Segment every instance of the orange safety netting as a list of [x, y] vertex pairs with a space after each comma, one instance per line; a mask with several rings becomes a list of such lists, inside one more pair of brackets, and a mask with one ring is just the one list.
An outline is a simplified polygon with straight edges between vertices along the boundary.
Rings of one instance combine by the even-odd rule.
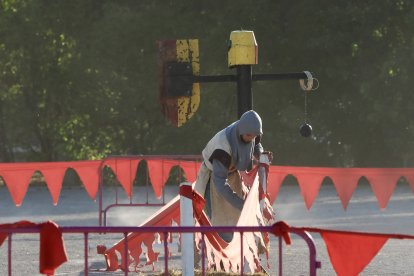
[[[270, 166], [269, 170], [267, 192], [272, 204], [276, 199], [281, 185], [286, 176], [291, 175], [297, 179], [306, 207], [310, 209], [319, 192], [320, 187], [325, 177], [329, 177], [333, 182], [344, 209], [346, 209], [360, 178], [365, 177], [370, 184], [380, 208], [386, 208], [398, 180], [403, 176], [409, 183], [414, 193], [414, 168], [338, 168], [316, 167]], [[0, 163], [0, 175], [6, 184], [14, 203], [18, 206], [22, 204], [31, 178], [36, 170], [43, 174], [54, 204], [58, 203], [64, 175], [67, 169], [71, 168], [77, 172], [91, 198], [95, 199], [98, 189], [101, 170], [104, 166], [110, 167], [125, 191], [126, 195], [130, 197], [132, 193], [132, 187], [139, 162], [146, 159], [145, 157], [133, 158], [116, 157], [103, 160], [91, 161], [56, 162], [22, 163]], [[173, 166], [180, 166], [184, 171], [188, 182], [195, 181], [201, 163], [193, 161], [186, 161], [167, 159], [148, 159], [147, 161], [149, 177], [156, 196], [161, 198], [163, 188]]]

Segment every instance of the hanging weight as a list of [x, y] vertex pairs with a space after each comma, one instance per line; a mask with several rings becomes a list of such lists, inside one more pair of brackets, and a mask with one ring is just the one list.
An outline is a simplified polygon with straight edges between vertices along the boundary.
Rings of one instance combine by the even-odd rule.
[[305, 137], [309, 137], [312, 133], [312, 126], [310, 124], [306, 123], [305, 123], [301, 125], [300, 128], [299, 133], [300, 131], [301, 136]]

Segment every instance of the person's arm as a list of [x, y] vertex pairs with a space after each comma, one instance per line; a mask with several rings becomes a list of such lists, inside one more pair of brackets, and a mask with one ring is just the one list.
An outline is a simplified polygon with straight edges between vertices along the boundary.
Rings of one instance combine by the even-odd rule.
[[227, 201], [233, 206], [238, 209], [242, 210], [244, 204], [244, 200], [239, 197], [231, 188], [227, 182], [228, 171], [228, 167], [225, 166], [222, 162], [217, 159], [212, 158], [212, 162], [213, 168], [212, 176], [215, 187], [218, 193]]
[[254, 155], [257, 160], [258, 160], [260, 156], [260, 155], [263, 151], [263, 146], [261, 144], [261, 135], [260, 135], [255, 138]]
[[253, 153], [256, 160], [259, 160], [261, 154], [267, 154], [270, 162], [270, 164], [273, 160], [273, 153], [270, 151], [265, 151], [261, 143], [261, 134], [259, 137], [258, 135], [255, 139], [254, 153]]

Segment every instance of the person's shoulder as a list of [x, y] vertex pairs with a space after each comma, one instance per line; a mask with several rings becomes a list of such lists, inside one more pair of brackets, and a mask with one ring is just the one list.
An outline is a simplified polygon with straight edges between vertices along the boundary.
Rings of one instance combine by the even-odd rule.
[[221, 146], [222, 144], [223, 149], [229, 153], [231, 152], [231, 147], [227, 136], [226, 133], [225, 129], [218, 133], [218, 138], [220, 142]]
[[214, 147], [217, 147], [222, 149], [226, 151], [226, 152], [230, 152], [231, 150], [229, 142], [227, 138], [226, 132], [225, 129], [223, 129], [215, 134], [215, 136], [210, 140], [210, 144], [214, 144]]
[[217, 139], [221, 140], [225, 141], [224, 140], [228, 142], [226, 131], [226, 129], [224, 129], [220, 131], [216, 134]]
[[223, 137], [226, 137], [225, 129], [223, 129], [219, 131], [211, 138], [210, 142], [211, 141], [213, 141], [214, 139], [214, 141], [223, 139]]

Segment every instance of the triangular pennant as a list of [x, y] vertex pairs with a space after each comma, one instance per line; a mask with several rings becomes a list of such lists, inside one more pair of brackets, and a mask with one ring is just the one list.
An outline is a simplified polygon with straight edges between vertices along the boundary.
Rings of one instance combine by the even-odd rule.
[[201, 165], [201, 163], [200, 162], [192, 161], [181, 161], [179, 164], [182, 169], [183, 169], [185, 173], [186, 179], [189, 182], [193, 182], [196, 180], [198, 171]]
[[173, 166], [178, 165], [178, 161], [174, 160], [147, 160], [147, 165], [149, 173], [149, 177], [151, 181], [154, 191], [156, 197], [159, 198], [162, 196], [162, 190], [169, 176], [170, 171]]
[[21, 169], [19, 170], [1, 171], [0, 174], [5, 182], [7, 187], [14, 202], [16, 206], [20, 206], [22, 203], [26, 193], [32, 176], [35, 170], [31, 169]]
[[117, 160], [116, 158], [110, 157], [112, 158], [107, 158], [103, 160], [102, 159], [101, 166], [102, 168], [106, 166], [110, 167], [111, 169], [114, 168]]
[[338, 276], [357, 276], [372, 260], [383, 246], [388, 239], [386, 236], [361, 234], [356, 233], [334, 232], [326, 232], [322, 230], [320, 232], [327, 248], [332, 265]]
[[112, 169], [118, 180], [123, 187], [128, 197], [131, 197], [132, 193], [132, 184], [135, 178], [136, 173], [138, 164], [140, 160], [138, 159], [132, 159], [126, 158], [124, 159], [117, 159]]
[[303, 198], [304, 198], [305, 204], [308, 210], [310, 209], [313, 203], [319, 192], [322, 181], [325, 176], [324, 174], [308, 172], [299, 172], [295, 174], [295, 176], [299, 184]]
[[357, 187], [360, 176], [359, 174], [345, 173], [334, 173], [336, 174], [331, 173], [330, 176], [333, 182], [344, 209], [346, 210], [353, 193]]
[[273, 204], [277, 198], [281, 185], [283, 181], [288, 174], [287, 172], [281, 172], [280, 170], [276, 170], [272, 167], [274, 166], [269, 166], [269, 169], [267, 183], [267, 193], [269, 196], [269, 201], [272, 205]]
[[411, 174], [410, 172], [408, 175], [408, 173], [404, 175], [407, 181], [408, 181], [412, 191], [413, 191], [414, 194], [414, 173]]
[[100, 165], [103, 163], [99, 160], [95, 161], [73, 162], [71, 164], [71, 168], [75, 170], [77, 173], [86, 190], [88, 194], [92, 199], [96, 199], [97, 190], [98, 192], [99, 183]]
[[58, 167], [42, 168], [40, 172], [41, 172], [44, 177], [45, 181], [53, 200], [54, 205], [56, 205], [58, 201], [60, 194], [64, 176], [67, 168], [66, 166]]
[[378, 201], [379, 206], [381, 209], [385, 209], [393, 192], [398, 181], [401, 175], [396, 173], [396, 174], [389, 173], [385, 174], [377, 173], [379, 174], [369, 174], [365, 176], [369, 182], [374, 193]]

